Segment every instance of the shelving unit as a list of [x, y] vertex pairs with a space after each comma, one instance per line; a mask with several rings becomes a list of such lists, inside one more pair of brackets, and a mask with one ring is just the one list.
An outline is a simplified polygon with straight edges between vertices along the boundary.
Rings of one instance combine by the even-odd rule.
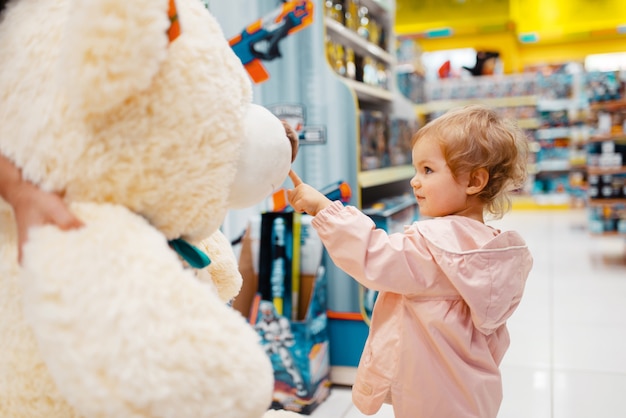
[[[425, 115], [427, 114], [446, 111], [453, 108], [478, 103], [495, 108], [515, 107], [526, 106], [536, 106], [538, 98], [533, 93], [532, 95], [528, 95], [504, 97], [494, 97], [490, 98], [486, 97], [482, 97], [459, 99], [441, 100], [431, 101], [427, 103], [414, 105], [416, 113]], [[536, 121], [535, 118], [528, 118]]]
[[[394, 133], [389, 125], [397, 123], [396, 118], [413, 124], [409, 129], [416, 130], [416, 118], [412, 111], [412, 104], [400, 94], [396, 87], [394, 75], [397, 61], [394, 53], [393, 18], [394, 2], [382, 2], [374, 0], [345, 0], [325, 3], [324, 24], [326, 34], [329, 63], [343, 82], [354, 92], [360, 120], [357, 151], [361, 159], [357, 171], [359, 202], [359, 207], [369, 207], [379, 200], [409, 191], [407, 182], [413, 174], [408, 148], [395, 151], [406, 155], [400, 164], [390, 156]], [[373, 168], [363, 164], [367, 151], [365, 142], [369, 141], [374, 142], [383, 139], [367, 138], [368, 132], [365, 126], [370, 116], [372, 120], [368, 123], [384, 125], [376, 128], [383, 130], [384, 144], [376, 143], [372, 145], [372, 154]], [[385, 73], [381, 78], [367, 79], [366, 73], [369, 59], [377, 63], [377, 74]], [[358, 23], [350, 16], [356, 13], [360, 16], [363, 10], [367, 11]], [[362, 22], [375, 22], [376, 29], [366, 26], [362, 26]], [[342, 8], [343, 14], [332, 8]], [[385, 34], [371, 37], [372, 33]], [[356, 66], [356, 70], [347, 70]]]
[[587, 101], [574, 98], [547, 99], [541, 98], [537, 100], [537, 117], [540, 127], [534, 131], [534, 140], [531, 147], [535, 153], [536, 162], [529, 167], [529, 172], [534, 178], [534, 187], [532, 194], [537, 201], [544, 204], [560, 204], [566, 207], [584, 207], [587, 193], [585, 182], [585, 176], [586, 154], [585, 145], [589, 135], [589, 131], [586, 121], [589, 106]]
[[586, 169], [589, 186], [589, 198], [588, 202], [589, 218], [589, 229], [592, 234], [601, 235], [626, 235], [626, 100], [611, 100], [609, 101], [591, 103], [590, 123], [595, 127], [594, 133], [588, 141], [588, 159]]
[[[626, 111], [621, 101], [605, 99], [617, 95], [616, 78], [602, 73], [565, 74], [559, 73], [550, 76], [529, 73], [520, 75], [488, 76], [466, 79], [444, 79], [431, 82], [426, 85], [426, 98], [429, 102], [414, 105], [415, 113], [426, 122], [452, 108], [477, 103], [485, 104], [517, 120], [519, 126], [527, 132], [530, 141], [531, 157], [529, 163], [529, 176], [528, 189], [519, 195], [517, 200], [534, 202], [527, 207], [554, 208], [583, 207], [587, 202], [588, 187], [587, 182], [588, 171], [587, 162], [589, 139], [595, 130], [592, 125], [598, 121], [591, 121], [589, 116], [599, 112], [617, 112]], [[601, 103], [592, 100], [606, 100]]]
[[382, 89], [377, 87], [370, 86], [361, 82], [355, 81], [350, 79], [346, 79], [342, 81], [353, 89], [359, 101], [364, 102], [389, 102], [393, 100], [393, 93], [387, 90]]
[[[338, 38], [341, 43], [352, 48], [357, 52], [364, 54], [368, 54], [386, 63], [391, 66], [395, 64], [395, 56], [385, 50], [379, 46], [370, 42], [357, 34], [353, 30], [349, 29], [336, 20], [326, 18], [325, 21], [325, 26], [328, 34], [332, 37]], [[365, 5], [371, 10], [372, 9], [371, 5], [376, 4], [373, 0], [365, 0], [361, 3]]]
[[625, 174], [626, 172], [626, 166], [617, 167], [611, 168], [605, 168], [588, 166], [586, 167], [588, 174], [593, 175], [616, 174]]
[[[353, 92], [355, 108], [358, 116], [357, 134], [353, 140], [358, 160], [355, 172], [357, 181], [354, 187], [359, 199], [354, 203], [375, 218], [379, 205], [393, 212], [396, 208], [386, 207], [391, 202], [397, 202], [397, 197], [410, 193], [409, 179], [413, 176], [414, 170], [410, 162], [410, 137], [418, 125], [412, 103], [401, 95], [396, 86], [395, 73], [396, 64], [394, 31], [393, 27], [395, 2], [389, 1], [384, 3], [376, 0], [345, 0], [340, 2], [351, 13], [360, 8], [366, 8], [370, 19], [380, 26], [378, 30], [385, 34], [382, 41], [364, 37], [369, 33], [356, 28], [358, 24], [347, 18], [342, 22], [335, 11], [328, 10], [324, 17], [324, 26], [326, 34], [327, 55], [330, 67], [335, 71], [337, 78]], [[361, 315], [364, 309], [363, 294], [371, 291], [359, 287], [350, 277], [352, 288], [346, 295], [358, 296], [357, 302], [334, 311], [332, 305], [329, 315], [330, 333], [336, 344], [342, 344], [342, 352], [334, 354], [331, 346], [331, 380], [337, 384], [353, 384], [356, 368], [368, 330], [368, 325]], [[368, 79], [366, 66], [377, 66], [377, 75]], [[346, 61], [342, 63], [340, 53], [345, 52]], [[350, 65], [357, 67], [350, 71]]]
[[[394, 158], [390, 150], [394, 145], [394, 136], [388, 136], [385, 145], [388, 149], [386, 160], [369, 166], [364, 166], [362, 155], [365, 131], [362, 127], [364, 115], [380, 115], [387, 123], [386, 128], [389, 135], [396, 121], [417, 122], [413, 106], [397, 89], [394, 73], [396, 64], [394, 31], [393, 27], [395, 1], [359, 0], [358, 6], [367, 8], [370, 19], [379, 25], [370, 30], [383, 30], [379, 41], [364, 37], [368, 33], [331, 17], [324, 0], [315, 0], [313, 24], [284, 40], [280, 46], [282, 59], [264, 63], [271, 79], [258, 87], [263, 104], [271, 109], [295, 107], [304, 114], [304, 127], [314, 127], [325, 134], [323, 140], [310, 144], [302, 140], [299, 153], [293, 167], [304, 181], [319, 189], [340, 180], [348, 182], [352, 190], [351, 205], [366, 209], [385, 199], [389, 201], [410, 191], [409, 180], [413, 175], [409, 149], [402, 158]], [[337, 268], [328, 257], [324, 260], [329, 284], [328, 294], [331, 373], [332, 382], [350, 385], [368, 331], [367, 324], [358, 320], [361, 310], [359, 296], [362, 292], [357, 282]], [[348, 49], [359, 58], [346, 66], [345, 55]], [[367, 73], [362, 69], [366, 60], [380, 73]], [[357, 4], [345, 0], [339, 2], [341, 7]], [[338, 311], [344, 319], [336, 319], [331, 316]], [[358, 328], [350, 331], [349, 326]]]
[[404, 165], [402, 166], [385, 168], [376, 170], [366, 171], [360, 172], [358, 177], [360, 186], [363, 188], [367, 188], [389, 184], [402, 180], [410, 179], [414, 174], [414, 168], [410, 165]]

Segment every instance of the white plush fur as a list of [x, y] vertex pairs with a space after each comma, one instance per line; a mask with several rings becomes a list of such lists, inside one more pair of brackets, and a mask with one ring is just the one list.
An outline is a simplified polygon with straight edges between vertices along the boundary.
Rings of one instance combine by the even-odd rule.
[[[255, 167], [263, 174], [263, 154], [248, 161], [241, 151], [252, 140], [244, 135], [244, 120], [252, 97], [247, 75], [225, 40], [220, 27], [199, 0], [176, 0], [183, 34], [170, 45], [166, 38], [168, 0], [20, 0], [9, 5], [0, 27], [0, 151], [22, 169], [23, 176], [44, 189], [63, 193], [72, 211], [86, 223], [83, 228], [65, 232], [51, 225], [32, 229], [24, 249], [22, 266], [17, 265], [16, 232], [12, 211], [0, 198], [0, 418], [132, 418], [139, 417], [204, 418], [261, 418], [269, 407], [273, 385], [271, 366], [253, 331], [243, 317], [223, 303], [237, 293], [241, 283], [233, 253], [218, 229], [225, 216], [238, 167]], [[213, 265], [197, 274], [186, 267], [166, 243], [179, 236], [198, 244], [215, 260]], [[276, 180], [254, 175], [248, 184], [237, 186], [238, 194], [271, 187]], [[262, 150], [288, 168], [290, 148], [270, 145]], [[278, 178], [286, 178], [285, 167]]]
[[230, 302], [239, 292], [241, 288], [243, 280], [238, 271], [238, 266], [228, 239], [218, 230], [208, 238], [198, 243], [197, 247], [210, 255], [211, 263], [208, 268], [202, 269], [195, 272], [198, 279], [214, 287], [223, 303]]
[[[256, 105], [251, 105], [246, 113], [244, 124], [244, 136], [249, 139], [241, 151], [237, 172], [229, 198], [229, 206], [233, 208], [244, 208], [266, 197], [282, 185], [292, 162], [281, 157], [292, 150], [289, 143], [283, 140], [284, 127], [278, 119], [272, 117], [271, 113], [266, 108]], [[259, 183], [259, 177], [266, 180], [265, 186], [260, 185], [252, 190], [249, 185]]]

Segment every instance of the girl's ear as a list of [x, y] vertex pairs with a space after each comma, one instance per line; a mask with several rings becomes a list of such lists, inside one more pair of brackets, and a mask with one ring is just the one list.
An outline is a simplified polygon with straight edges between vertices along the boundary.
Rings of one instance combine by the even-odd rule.
[[468, 186], [466, 191], [468, 195], [474, 195], [482, 191], [486, 186], [489, 180], [489, 174], [486, 168], [480, 168], [475, 170], [470, 174]]

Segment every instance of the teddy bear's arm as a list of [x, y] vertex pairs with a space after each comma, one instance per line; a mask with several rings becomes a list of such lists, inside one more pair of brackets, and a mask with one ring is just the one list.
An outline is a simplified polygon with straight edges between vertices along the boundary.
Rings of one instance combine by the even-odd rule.
[[239, 293], [243, 281], [234, 252], [230, 243], [221, 231], [218, 230], [209, 237], [201, 241], [197, 246], [207, 254], [211, 260], [211, 264], [208, 267], [197, 272], [200, 280], [205, 281], [210, 280], [215, 287], [219, 296], [225, 303], [231, 300]]
[[53, 226], [44, 226], [32, 230], [24, 251], [22, 283], [26, 318], [35, 333], [42, 356], [59, 390], [83, 417], [211, 417], [260, 418], [271, 402], [273, 372], [267, 356], [258, 342], [258, 337], [242, 316], [224, 303], [209, 286], [198, 281], [190, 270], [185, 269], [162, 235], [140, 217], [119, 206], [83, 204], [70, 207], [86, 223], [82, 228], [64, 232]]

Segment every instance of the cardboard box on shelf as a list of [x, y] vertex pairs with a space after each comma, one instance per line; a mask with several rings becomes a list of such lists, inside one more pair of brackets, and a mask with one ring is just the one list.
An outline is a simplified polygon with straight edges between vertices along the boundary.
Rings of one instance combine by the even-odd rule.
[[[322, 246], [310, 225], [310, 217], [302, 222], [303, 215], [291, 212], [270, 212], [262, 214], [259, 240], [254, 243], [259, 246], [258, 269], [251, 265], [255, 249], [251, 248], [252, 240], [244, 237], [240, 261], [240, 270], [244, 276], [244, 286], [233, 304], [249, 321], [259, 335], [261, 344], [265, 349], [273, 365], [275, 381], [272, 408], [289, 410], [308, 415], [329, 396], [330, 388], [329, 342], [326, 315], [327, 303], [325, 269], [321, 266]], [[256, 269], [259, 276], [253, 277]]]

